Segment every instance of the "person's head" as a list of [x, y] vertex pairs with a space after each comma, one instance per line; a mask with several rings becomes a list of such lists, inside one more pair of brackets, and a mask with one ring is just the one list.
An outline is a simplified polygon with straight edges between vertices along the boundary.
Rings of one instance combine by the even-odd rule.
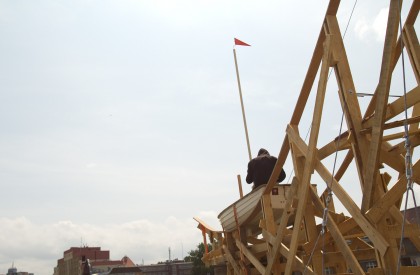
[[262, 148], [261, 148], [258, 153], [258, 156], [265, 155], [270, 155], [268, 151], [266, 149]]

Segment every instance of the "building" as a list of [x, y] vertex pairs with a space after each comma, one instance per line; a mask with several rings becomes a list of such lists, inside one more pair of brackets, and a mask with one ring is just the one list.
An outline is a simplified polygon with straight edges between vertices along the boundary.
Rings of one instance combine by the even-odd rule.
[[191, 262], [187, 262], [179, 260], [174, 260], [172, 261], [166, 261], [165, 263], [148, 265], [144, 265], [140, 266], [143, 275], [190, 275], [193, 267], [193, 263]]
[[136, 266], [137, 267], [116, 267], [111, 270], [108, 274], [128, 275], [143, 275], [142, 271], [140, 267]]
[[110, 260], [110, 252], [107, 250], [103, 250], [99, 247], [90, 247], [86, 246], [84, 247], [73, 247], [63, 252], [63, 257], [57, 261], [57, 265], [54, 269], [54, 275], [82, 275], [84, 268], [90, 269], [93, 274], [99, 274], [109, 272], [116, 267], [134, 267], [136, 266], [130, 258], [126, 256], [119, 260]]
[[125, 275], [143, 275], [141, 268], [139, 266], [135, 266], [133, 267], [115, 267], [110, 270], [110, 271], [95, 273], [91, 273], [94, 275], [108, 275], [112, 274]]
[[8, 269], [8, 271], [6, 275], [34, 275], [34, 273], [25, 272], [21, 271], [18, 272], [16, 266], [15, 268], [12, 264], [12, 267]]

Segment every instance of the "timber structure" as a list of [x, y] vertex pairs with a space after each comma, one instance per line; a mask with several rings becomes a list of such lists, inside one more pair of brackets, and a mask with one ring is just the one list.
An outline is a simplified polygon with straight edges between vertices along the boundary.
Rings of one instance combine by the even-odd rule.
[[[215, 230], [199, 219], [195, 218], [202, 233], [206, 249], [203, 260], [206, 265], [227, 264], [227, 274], [323, 274], [327, 268], [333, 268], [335, 274], [420, 274], [420, 267], [401, 266], [399, 261], [405, 250], [401, 248], [401, 236], [411, 241], [420, 252], [420, 227], [407, 221], [400, 209], [409, 185], [420, 183], [420, 160], [413, 163], [409, 156], [420, 143], [420, 46], [414, 26], [420, 7], [420, 0], [414, 0], [400, 32], [400, 0], [391, 0], [379, 79], [376, 89], [363, 115], [336, 15], [340, 0], [330, 0], [313, 55], [279, 153], [277, 162], [269, 181], [266, 185], [250, 193], [228, 207], [219, 216], [223, 230]], [[323, 114], [328, 116], [329, 107], [324, 102], [328, 81], [337, 81], [338, 95], [346, 128], [337, 136], [332, 136], [329, 143], [321, 147], [318, 142]], [[394, 71], [404, 52], [409, 58], [406, 67], [413, 72], [417, 85], [403, 96], [396, 98], [390, 97], [390, 89]], [[288, 185], [279, 185], [275, 183], [288, 156], [293, 163], [294, 177]], [[311, 127], [308, 141], [300, 136], [299, 127], [303, 112], [313, 107]], [[330, 171], [323, 161], [338, 152], [346, 156], [337, 163], [337, 171]], [[375, 259], [378, 266], [365, 271], [361, 265], [361, 261]], [[355, 175], [350, 183], [343, 184], [341, 180], [351, 168], [353, 167]], [[358, 204], [349, 191], [360, 187], [362, 199]], [[335, 207], [338, 203], [344, 207], [348, 214], [337, 213]], [[320, 185], [313, 181], [318, 178], [324, 180], [325, 190], [318, 190]], [[211, 251], [206, 248], [208, 241], [213, 245]], [[335, 77], [329, 77], [330, 70], [334, 72]]]

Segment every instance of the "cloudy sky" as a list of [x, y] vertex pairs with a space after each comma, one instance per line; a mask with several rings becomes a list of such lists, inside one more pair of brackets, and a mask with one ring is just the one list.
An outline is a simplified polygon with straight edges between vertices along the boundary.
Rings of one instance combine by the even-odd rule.
[[[182, 258], [202, 240], [193, 217], [198, 216], [217, 228], [217, 214], [238, 198], [236, 174], [245, 178], [248, 159], [232, 52], [234, 36], [248, 43], [252, 47], [237, 47], [237, 52], [252, 152], [254, 157], [260, 147], [266, 147], [274, 156], [278, 153], [310, 60], [327, 6], [328, 0], [289, 1], [155, 0], [0, 0], [0, 233], [0, 273], [6, 273], [13, 261], [18, 270], [33, 272], [38, 275], [52, 274], [57, 261], [69, 247], [82, 245], [98, 246], [111, 251], [111, 259], [120, 259], [126, 254], [135, 262], [149, 264], [168, 259], [168, 246], [172, 251], [172, 258]], [[388, 1], [366, 1], [357, 4], [345, 38], [345, 43], [356, 86], [359, 92], [372, 92], [377, 84], [387, 17]], [[338, 134], [340, 114], [326, 118], [325, 136], [320, 137], [321, 145]], [[337, 16], [343, 33], [355, 1], [343, 1]], [[401, 82], [395, 81], [392, 93], [402, 93]], [[308, 130], [309, 119], [301, 124], [302, 133]], [[289, 159], [284, 168], [289, 175], [292, 165]], [[414, 86], [412, 76], [408, 75], [409, 85]], [[404, 3], [403, 15], [411, 3]], [[250, 192], [250, 186], [244, 186], [244, 193]]]

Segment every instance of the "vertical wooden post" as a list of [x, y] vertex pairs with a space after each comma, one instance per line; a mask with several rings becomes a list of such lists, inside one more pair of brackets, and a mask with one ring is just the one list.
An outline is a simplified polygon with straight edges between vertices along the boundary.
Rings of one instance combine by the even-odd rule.
[[236, 53], [235, 47], [233, 50], [235, 65], [237, 78], [239, 93], [241, 105], [243, 120], [246, 138], [248, 151], [249, 156], [249, 160], [253, 159], [252, 158], [250, 146], [248, 131], [247, 126], [245, 113], [242, 95], [240, 80], [238, 67]]

